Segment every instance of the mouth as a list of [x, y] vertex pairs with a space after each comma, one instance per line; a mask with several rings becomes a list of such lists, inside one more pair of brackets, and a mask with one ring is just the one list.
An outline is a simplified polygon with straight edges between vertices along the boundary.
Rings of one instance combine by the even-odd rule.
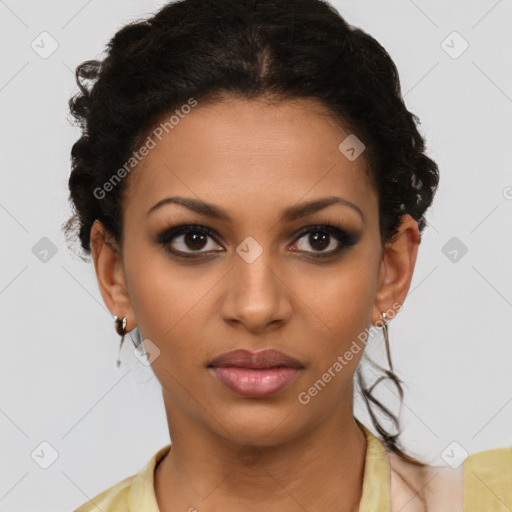
[[240, 349], [222, 354], [214, 359], [208, 366], [220, 382], [232, 391], [242, 396], [249, 397], [264, 397], [277, 393], [290, 384], [304, 367], [298, 360], [282, 352], [272, 349], [267, 349], [254, 353]]
[[280, 351], [273, 349], [267, 349], [259, 351], [255, 353], [242, 349], [238, 349], [222, 354], [214, 359], [207, 367], [233, 367], [259, 369], [267, 369], [279, 367], [284, 367], [300, 369], [304, 367], [298, 360]]

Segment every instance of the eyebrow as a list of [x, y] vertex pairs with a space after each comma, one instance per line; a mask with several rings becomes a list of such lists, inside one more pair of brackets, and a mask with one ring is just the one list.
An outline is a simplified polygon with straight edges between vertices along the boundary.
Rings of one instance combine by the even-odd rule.
[[[365, 223], [365, 219], [362, 210], [355, 204], [345, 199], [335, 196], [327, 197], [298, 204], [287, 208], [282, 212], [281, 220], [287, 222], [313, 214], [333, 204], [340, 204], [349, 207], [358, 213]], [[215, 205], [192, 198], [178, 197], [168, 197], [159, 201], [148, 210], [146, 216], [166, 204], [179, 204], [199, 214], [223, 221], [230, 221], [232, 220], [227, 211]]]

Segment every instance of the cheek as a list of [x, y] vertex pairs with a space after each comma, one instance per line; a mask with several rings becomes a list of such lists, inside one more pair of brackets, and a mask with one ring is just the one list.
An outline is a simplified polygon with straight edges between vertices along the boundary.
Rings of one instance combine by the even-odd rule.
[[212, 316], [213, 306], [209, 297], [220, 277], [212, 272], [205, 272], [199, 278], [197, 268], [172, 265], [166, 257], [151, 250], [144, 254], [140, 247], [129, 256], [130, 265], [127, 269], [130, 299], [142, 338], [151, 340], [160, 350], [159, 357], [151, 364], [158, 379], [168, 380], [167, 372], [174, 376], [191, 374], [193, 368], [203, 367], [206, 361], [205, 348], [208, 344], [208, 321]]
[[167, 332], [171, 333], [174, 325], [183, 315], [184, 297], [179, 275], [171, 273], [169, 264], [165, 265], [165, 260], [152, 249], [145, 248], [142, 244], [136, 248], [126, 244], [125, 259], [127, 282], [130, 300], [141, 336], [149, 339], [159, 346], [160, 351], [163, 340], [162, 335]]
[[316, 316], [319, 320], [314, 324], [318, 329], [324, 323], [324, 331], [333, 335], [356, 335], [362, 329], [367, 328], [371, 320], [371, 315], [374, 304], [378, 280], [374, 264], [354, 257], [337, 268], [314, 272], [304, 273], [298, 281], [299, 287], [296, 292], [303, 302], [305, 309], [308, 305], [312, 319]]
[[369, 262], [353, 256], [336, 270], [329, 269], [322, 273], [304, 273], [300, 281], [300, 287], [294, 290], [300, 298], [301, 325], [299, 332], [303, 333], [303, 343], [307, 344], [306, 352], [310, 353], [313, 362], [312, 371], [318, 378], [338, 361], [339, 356], [343, 357], [344, 377], [336, 379], [340, 381], [348, 379], [355, 370], [364, 350], [374, 305], [377, 282], [377, 273], [374, 266], [377, 262]]

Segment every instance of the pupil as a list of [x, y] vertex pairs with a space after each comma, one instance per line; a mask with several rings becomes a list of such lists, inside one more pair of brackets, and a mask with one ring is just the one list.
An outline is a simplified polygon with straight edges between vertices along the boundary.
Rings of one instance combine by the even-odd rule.
[[[310, 243], [313, 247], [321, 250], [328, 246], [328, 240], [330, 235], [324, 233], [322, 236], [319, 232], [315, 232], [317, 233], [311, 233], [310, 236]], [[315, 247], [315, 243], [319, 245], [319, 247]]]

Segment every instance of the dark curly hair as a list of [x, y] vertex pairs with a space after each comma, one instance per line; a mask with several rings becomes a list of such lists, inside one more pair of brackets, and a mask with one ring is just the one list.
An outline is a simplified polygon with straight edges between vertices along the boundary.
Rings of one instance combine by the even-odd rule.
[[[194, 98], [204, 104], [228, 96], [249, 99], [315, 99], [325, 106], [330, 116], [357, 136], [367, 146], [364, 155], [378, 198], [381, 241], [383, 245], [397, 233], [403, 214], [410, 214], [417, 222], [421, 233], [426, 225], [424, 214], [432, 202], [439, 178], [437, 164], [425, 154], [425, 143], [417, 128], [418, 118], [407, 109], [402, 98], [398, 70], [386, 50], [367, 33], [348, 24], [330, 4], [322, 0], [182, 0], [167, 4], [150, 18], [126, 25], [108, 42], [105, 59], [85, 61], [75, 69], [79, 91], [69, 102], [71, 112], [83, 134], [72, 148], [72, 171], [69, 179], [70, 201], [75, 213], [63, 226], [69, 242], [78, 235], [82, 250], [90, 256], [90, 230], [95, 219], [100, 220], [116, 242], [122, 245], [122, 201], [127, 179], [123, 180], [100, 200], [95, 194], [132, 155], [157, 122]], [[358, 372], [359, 384], [374, 425], [387, 448], [414, 464], [425, 465], [404, 452], [398, 445], [398, 434], [389, 434], [380, 424], [372, 409], [373, 404], [398, 426], [396, 417], [374, 397]], [[386, 369], [386, 374], [402, 392], [399, 379]]]

